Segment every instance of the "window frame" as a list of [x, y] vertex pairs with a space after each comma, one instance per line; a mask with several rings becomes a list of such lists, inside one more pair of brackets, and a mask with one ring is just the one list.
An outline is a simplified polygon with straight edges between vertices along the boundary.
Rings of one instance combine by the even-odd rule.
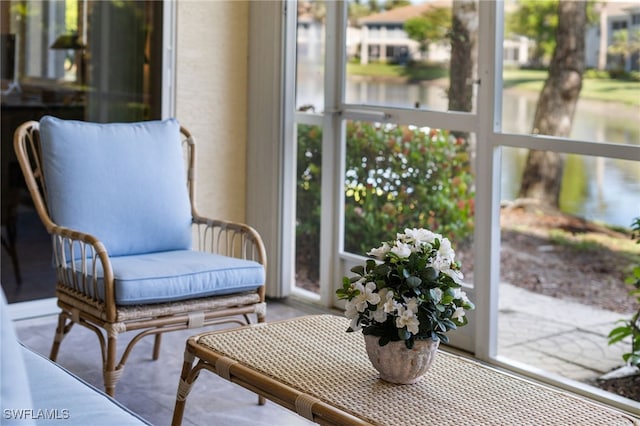
[[[474, 132], [478, 141], [474, 167], [476, 171], [476, 203], [474, 241], [483, 243], [475, 245], [475, 282], [470, 296], [476, 303], [472, 328], [472, 351], [477, 358], [490, 363], [580, 394], [586, 395], [623, 409], [628, 409], [627, 405], [614, 397], [594, 395], [593, 389], [550, 374], [541, 373], [525, 366], [516, 366], [497, 355], [498, 288], [500, 277], [500, 233], [501, 165], [502, 147], [510, 147], [545, 150], [563, 153], [640, 161], [640, 146], [553, 137], [549, 136], [505, 133], [501, 131], [502, 111], [502, 80], [504, 19], [503, 2], [479, 2], [478, 75], [480, 82], [476, 101], [478, 105], [492, 105], [471, 113], [428, 111], [404, 111], [394, 123], [420, 125]], [[330, 85], [325, 97], [325, 113], [295, 112], [295, 106], [285, 110], [285, 116], [293, 116], [284, 130], [283, 151], [290, 151], [296, 144], [294, 127], [298, 124], [312, 124], [324, 127], [323, 154], [322, 229], [337, 229], [321, 242], [320, 293], [317, 297], [295, 289], [293, 282], [281, 281], [282, 292], [331, 308], [340, 307], [334, 292], [341, 281], [341, 271], [345, 263], [356, 261], [353, 256], [334, 250], [341, 238], [340, 214], [341, 186], [336, 173], [342, 170], [341, 145], [330, 142], [340, 139], [343, 126], [339, 124], [339, 105], [334, 101], [341, 96], [343, 80], [335, 75], [336, 70], [345, 68], [332, 55], [342, 58], [340, 43], [343, 28], [336, 27], [332, 22], [346, 22], [345, 9], [339, 10], [343, 2], [327, 2], [327, 34], [334, 35], [327, 44], [325, 84]], [[295, 43], [296, 31], [290, 20], [295, 20], [295, 2], [289, 1], [288, 33], [285, 37], [290, 45]], [[295, 164], [282, 178], [287, 188], [295, 187]], [[393, 108], [365, 107], [366, 112], [373, 114], [398, 114]], [[284, 93], [294, 92], [295, 78], [284, 80]], [[343, 114], [352, 108], [362, 111], [363, 105], [344, 105]], [[295, 61], [295, 49], [289, 48], [286, 61]], [[291, 221], [289, 232], [295, 234], [295, 221]], [[283, 210], [296, 211], [294, 206], [280, 206]], [[284, 160], [295, 162], [295, 147], [293, 157]], [[291, 255], [289, 268], [295, 263]]]

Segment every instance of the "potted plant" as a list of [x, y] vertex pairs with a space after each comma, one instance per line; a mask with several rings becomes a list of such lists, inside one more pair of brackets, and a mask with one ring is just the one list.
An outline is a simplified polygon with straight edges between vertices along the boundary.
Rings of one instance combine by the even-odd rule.
[[[347, 331], [362, 330], [370, 359], [383, 379], [396, 383], [413, 383], [428, 370], [440, 341], [448, 343], [447, 332], [469, 323], [465, 313], [475, 307], [461, 288], [463, 275], [449, 239], [424, 228], [413, 228], [397, 234], [396, 240], [386, 242], [366, 254], [374, 257], [351, 269], [355, 276], [343, 278], [343, 287], [337, 290], [337, 297], [346, 300], [346, 316], [352, 321]], [[414, 357], [411, 362], [403, 358], [407, 356]], [[400, 372], [396, 370], [418, 370]], [[381, 369], [397, 371], [381, 371]]]

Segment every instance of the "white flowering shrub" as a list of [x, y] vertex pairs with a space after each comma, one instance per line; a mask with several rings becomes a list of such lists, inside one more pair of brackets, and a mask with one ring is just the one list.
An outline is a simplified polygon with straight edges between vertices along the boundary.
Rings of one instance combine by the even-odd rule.
[[386, 242], [368, 252], [373, 258], [350, 270], [357, 276], [343, 278], [343, 287], [337, 291], [338, 298], [346, 300], [346, 316], [352, 321], [348, 331], [362, 330], [364, 334], [379, 336], [379, 344], [383, 346], [391, 341], [404, 341], [407, 348], [412, 349], [416, 339], [431, 339], [448, 343], [446, 332], [467, 324], [466, 311], [475, 307], [461, 288], [463, 276], [449, 240], [427, 229], [413, 228], [398, 234], [395, 240]]

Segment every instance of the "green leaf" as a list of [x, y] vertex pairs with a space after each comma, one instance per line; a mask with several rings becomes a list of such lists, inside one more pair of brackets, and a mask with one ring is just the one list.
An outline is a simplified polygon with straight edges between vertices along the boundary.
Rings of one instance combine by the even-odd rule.
[[444, 294], [440, 303], [447, 305], [452, 303], [454, 299], [454, 297], [448, 293]]
[[448, 330], [454, 330], [458, 327], [457, 326], [452, 320], [448, 319], [443, 319], [442, 322]]
[[445, 344], [449, 343], [449, 341], [448, 337], [444, 334], [440, 333], [436, 333], [437, 337], [443, 344]]
[[367, 272], [374, 271], [377, 267], [378, 265], [376, 261], [372, 259], [368, 259], [366, 262], [366, 270]]
[[430, 282], [435, 280], [438, 276], [438, 272], [432, 267], [429, 267], [424, 270], [423, 277], [426, 281]]
[[409, 276], [406, 280], [407, 284], [412, 288], [416, 288], [420, 286], [422, 282], [422, 281], [419, 277], [415, 276]]
[[391, 270], [390, 266], [386, 264], [382, 263], [384, 264], [377, 265], [373, 268], [372, 268], [375, 274], [378, 275], [383, 276], [387, 276]]
[[407, 331], [406, 327], [402, 327], [404, 328], [398, 329], [397, 333], [400, 340], [406, 340], [410, 338], [411, 337], [411, 333]]
[[365, 273], [364, 266], [360, 265], [358, 265], [351, 268], [351, 272], [352, 272], [360, 276], [363, 276]]
[[608, 344], [611, 345], [616, 343], [631, 335], [632, 331], [631, 327], [627, 326], [622, 327], [618, 327], [614, 329], [609, 333], [608, 337], [609, 339]]

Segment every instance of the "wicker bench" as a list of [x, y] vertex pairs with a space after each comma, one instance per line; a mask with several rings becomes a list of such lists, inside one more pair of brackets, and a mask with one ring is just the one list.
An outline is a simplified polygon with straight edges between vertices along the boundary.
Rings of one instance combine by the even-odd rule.
[[178, 388], [173, 424], [181, 424], [187, 397], [200, 371], [205, 369], [257, 393], [317, 423], [345, 425], [369, 424], [454, 425], [466, 424], [481, 425], [558, 425], [627, 425], [640, 424], [637, 419], [598, 403], [505, 373], [469, 359], [440, 350], [431, 369], [421, 381], [412, 385], [393, 385], [380, 380], [367, 358], [361, 333], [346, 333], [348, 319], [330, 315], [302, 317], [285, 321], [201, 334], [188, 339], [182, 374]]

